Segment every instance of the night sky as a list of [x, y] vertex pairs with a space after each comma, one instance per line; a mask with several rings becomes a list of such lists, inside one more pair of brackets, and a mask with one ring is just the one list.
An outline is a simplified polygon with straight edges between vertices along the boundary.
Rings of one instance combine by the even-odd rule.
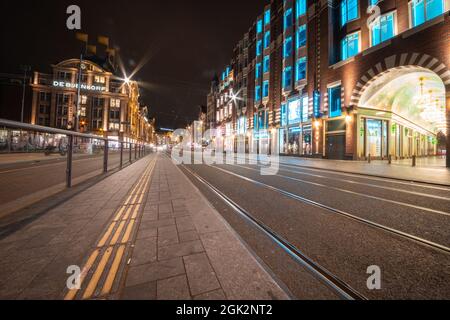
[[141, 101], [150, 107], [150, 116], [157, 117], [157, 127], [173, 128], [184, 127], [188, 121], [194, 120], [198, 114], [198, 106], [206, 103], [206, 95], [209, 89], [210, 80], [230, 61], [233, 48], [259, 14], [263, 11], [265, 0], [178, 0], [78, 1], [54, 0], [38, 1], [2, 0], [0, 4], [0, 32], [1, 36], [0, 65], [0, 73], [20, 73], [19, 65], [24, 64], [31, 65], [34, 71], [50, 72], [50, 64], [79, 56], [82, 44], [75, 39], [75, 31], [69, 31], [66, 27], [66, 8], [73, 3], [79, 5], [82, 13], [82, 32], [89, 34], [91, 44], [96, 44], [98, 34], [110, 37], [112, 45], [120, 48], [120, 54], [128, 74], [132, 72], [141, 60], [148, 63], [132, 78], [146, 84], [141, 87]]

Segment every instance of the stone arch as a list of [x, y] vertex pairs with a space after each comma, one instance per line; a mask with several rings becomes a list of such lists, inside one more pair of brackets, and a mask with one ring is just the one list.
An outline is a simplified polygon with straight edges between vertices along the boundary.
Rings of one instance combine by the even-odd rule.
[[364, 74], [357, 83], [352, 93], [350, 104], [350, 108], [357, 108], [359, 104], [361, 96], [367, 87], [379, 78], [394, 69], [403, 68], [409, 69], [410, 68], [422, 68], [433, 72], [440, 77], [445, 86], [447, 96], [450, 92], [450, 71], [445, 64], [430, 55], [417, 53], [404, 53], [391, 56], [378, 63]]

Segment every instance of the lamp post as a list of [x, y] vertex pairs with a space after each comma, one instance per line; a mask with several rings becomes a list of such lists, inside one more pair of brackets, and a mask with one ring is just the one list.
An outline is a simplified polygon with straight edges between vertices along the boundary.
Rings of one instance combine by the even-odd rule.
[[23, 83], [22, 94], [21, 113], [21, 121], [23, 124], [24, 120], [24, 113], [25, 99], [26, 81], [27, 76], [27, 72], [31, 70], [31, 67], [27, 65], [22, 65], [24, 66], [21, 66], [22, 71], [24, 71]]

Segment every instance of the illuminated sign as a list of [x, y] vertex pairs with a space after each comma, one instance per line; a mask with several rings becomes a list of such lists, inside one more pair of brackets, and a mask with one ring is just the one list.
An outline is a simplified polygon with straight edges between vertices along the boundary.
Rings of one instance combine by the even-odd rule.
[[[58, 81], [54, 81], [53, 84], [54, 87], [70, 89], [78, 89], [78, 84], [65, 82]], [[106, 87], [102, 86], [98, 86], [92, 85], [81, 84], [81, 90], [98, 91], [106, 91]]]

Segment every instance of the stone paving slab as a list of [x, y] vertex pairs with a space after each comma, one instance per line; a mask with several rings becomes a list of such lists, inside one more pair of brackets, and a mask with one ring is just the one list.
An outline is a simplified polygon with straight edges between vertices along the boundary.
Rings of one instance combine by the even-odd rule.
[[67, 201], [8, 234], [0, 238], [0, 299], [61, 299], [66, 286], [67, 274], [67, 267], [73, 265], [81, 265], [115, 211], [118, 205], [122, 201], [131, 188], [142, 175], [142, 173], [151, 161], [151, 157], [147, 157], [108, 177], [71, 198]]
[[[150, 190], [147, 196], [146, 203], [137, 234], [137, 241], [132, 253], [126, 281], [120, 297], [126, 299], [140, 294], [155, 299], [167, 299], [224, 300], [228, 299], [245, 300], [290, 299], [287, 295], [245, 246], [229, 225], [171, 160], [164, 156], [160, 156], [157, 161], [151, 182]], [[141, 264], [145, 259], [141, 258], [150, 255], [154, 258], [155, 243], [157, 246], [156, 260]], [[149, 296], [146, 291], [153, 287], [156, 281], [156, 295]], [[142, 246], [142, 239], [147, 239], [151, 249]]]

